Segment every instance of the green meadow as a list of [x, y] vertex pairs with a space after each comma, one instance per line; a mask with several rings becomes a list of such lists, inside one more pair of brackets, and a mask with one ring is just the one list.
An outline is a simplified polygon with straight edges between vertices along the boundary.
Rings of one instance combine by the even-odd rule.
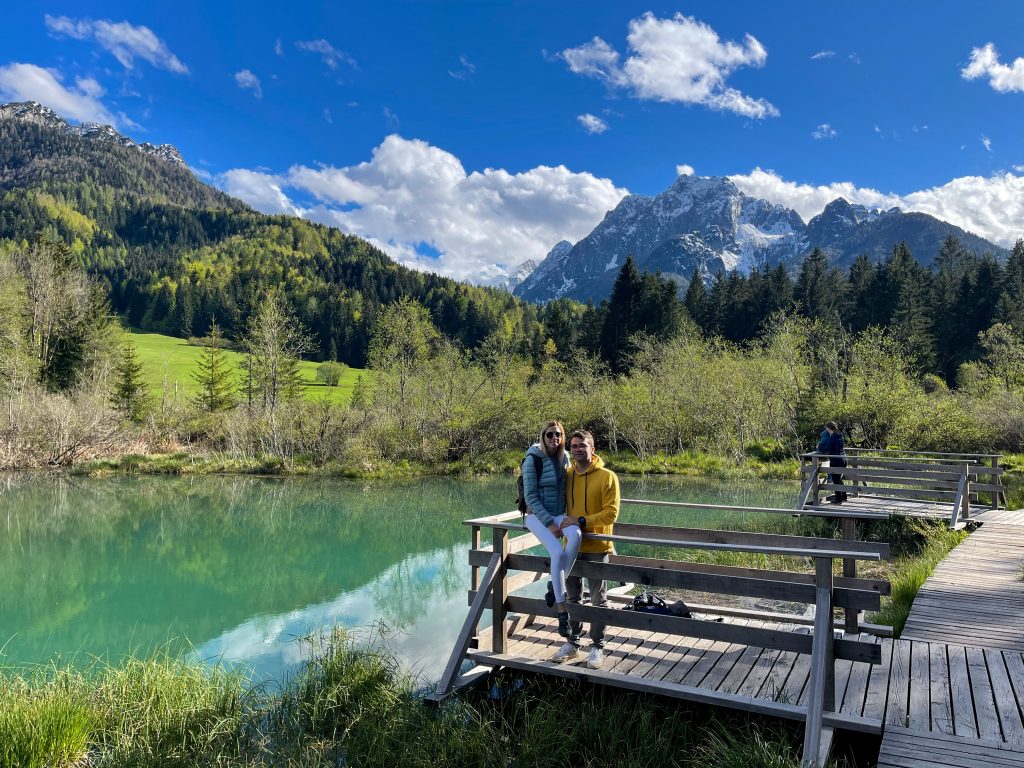
[[[190, 345], [185, 339], [147, 332], [132, 332], [132, 338], [136, 345], [140, 362], [144, 367], [144, 376], [154, 396], [159, 397], [166, 382], [168, 392], [174, 392], [176, 387], [179, 395], [192, 396], [198, 388], [194, 376], [203, 347]], [[339, 385], [335, 387], [327, 386], [316, 380], [316, 370], [320, 363], [304, 361], [300, 364], [304, 387], [304, 398], [313, 401], [325, 399], [332, 403], [343, 404], [349, 401], [357, 378], [366, 373], [363, 369], [346, 368]], [[238, 352], [227, 350], [225, 355], [236, 371], [236, 380], [241, 384], [241, 371], [240, 366], [243, 356]]]

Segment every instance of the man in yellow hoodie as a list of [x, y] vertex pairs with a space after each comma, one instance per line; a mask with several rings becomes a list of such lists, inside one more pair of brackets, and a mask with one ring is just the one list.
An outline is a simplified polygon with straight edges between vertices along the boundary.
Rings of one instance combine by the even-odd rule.
[[[590, 431], [578, 430], [571, 435], [570, 450], [573, 461], [567, 473], [566, 492], [566, 513], [562, 525], [579, 525], [584, 533], [611, 535], [619, 512], [620, 502], [619, 482], [615, 473], [605, 468], [602, 459], [594, 453], [594, 439]], [[590, 540], [584, 534], [578, 560], [608, 562], [609, 555], [614, 553], [614, 542]], [[582, 622], [570, 622], [567, 642], [554, 656], [553, 661], [564, 662], [573, 659], [581, 653]], [[595, 670], [603, 664], [604, 623], [592, 623], [589, 632], [591, 643], [586, 664]], [[607, 582], [587, 578], [591, 605], [599, 607], [607, 607]], [[567, 602], [580, 604], [582, 595], [582, 577], [569, 575], [566, 580]]]

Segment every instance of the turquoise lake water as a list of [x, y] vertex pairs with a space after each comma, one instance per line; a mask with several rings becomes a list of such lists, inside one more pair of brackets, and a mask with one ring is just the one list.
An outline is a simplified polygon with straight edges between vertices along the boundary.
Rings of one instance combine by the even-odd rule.
[[[97, 479], [15, 474], [0, 479], [0, 665], [17, 666], [58, 660], [84, 666], [95, 656], [114, 662], [128, 654], [145, 655], [159, 648], [251, 669], [257, 680], [278, 680], [301, 664], [309, 647], [297, 639], [339, 625], [365, 634], [381, 624], [387, 628], [388, 647], [411, 669], [430, 679], [438, 676], [467, 612], [469, 530], [461, 521], [514, 508], [515, 482], [510, 477], [473, 480], [430, 478], [406, 482], [379, 482], [231, 477], [174, 478], [154, 477]], [[623, 497], [756, 506], [792, 507], [798, 494], [795, 482], [719, 482], [684, 478], [623, 476]], [[625, 506], [620, 519], [698, 527], [728, 527], [738, 516]]]

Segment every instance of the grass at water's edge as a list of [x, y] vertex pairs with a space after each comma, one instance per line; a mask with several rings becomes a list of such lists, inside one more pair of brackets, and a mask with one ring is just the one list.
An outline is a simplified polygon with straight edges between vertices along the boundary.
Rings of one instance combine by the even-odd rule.
[[48, 668], [21, 673], [0, 670], [0, 768], [47, 766], [397, 766], [613, 766], [711, 766], [725, 768], [796, 768], [802, 731], [798, 725], [685, 705], [675, 701], [572, 682], [546, 680], [506, 672], [493, 676], [485, 687], [454, 697], [439, 708], [427, 707], [416, 695], [417, 685], [381, 647], [358, 647], [340, 631], [318, 647], [309, 666], [277, 694], [248, 688], [244, 676], [165, 656], [80, 671]]
[[882, 565], [880, 575], [891, 582], [891, 595], [883, 598], [880, 612], [868, 615], [868, 622], [893, 626], [894, 637], [900, 636], [919, 590], [937, 566], [955, 546], [959, 544], [969, 535], [967, 530], [951, 531], [943, 521], [914, 518], [899, 518], [897, 522], [905, 531], [910, 532], [909, 546], [893, 546], [894, 559]]

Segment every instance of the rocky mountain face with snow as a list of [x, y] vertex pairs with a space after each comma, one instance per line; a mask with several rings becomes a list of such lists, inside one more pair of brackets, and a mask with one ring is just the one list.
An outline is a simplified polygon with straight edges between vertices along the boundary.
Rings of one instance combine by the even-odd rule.
[[969, 250], [1006, 255], [1005, 250], [950, 224], [924, 214], [889, 211], [871, 211], [838, 198], [807, 224], [794, 210], [745, 195], [726, 177], [680, 176], [668, 190], [654, 197], [629, 195], [587, 236], [572, 246], [566, 240], [555, 246], [541, 264], [515, 290], [515, 294], [531, 301], [544, 301], [565, 296], [581, 300], [606, 298], [627, 255], [632, 255], [641, 271], [657, 271], [676, 280], [683, 289], [696, 268], [707, 278], [721, 271], [737, 270], [748, 274], [754, 267], [769, 268], [781, 263], [794, 270], [815, 246], [823, 248], [832, 262], [847, 268], [861, 252], [875, 259], [884, 258], [896, 243], [905, 240], [917, 258], [930, 264], [946, 236], [955, 234]]
[[187, 167], [182, 155], [173, 145], [168, 144], [154, 145], [148, 142], [137, 144], [131, 139], [121, 134], [111, 126], [88, 122], [75, 126], [70, 125], [54, 111], [34, 101], [16, 102], [0, 105], [0, 119], [15, 119], [32, 124], [59, 130], [66, 134], [97, 142], [108, 142], [127, 147], [133, 147], [142, 153], [182, 167]]

